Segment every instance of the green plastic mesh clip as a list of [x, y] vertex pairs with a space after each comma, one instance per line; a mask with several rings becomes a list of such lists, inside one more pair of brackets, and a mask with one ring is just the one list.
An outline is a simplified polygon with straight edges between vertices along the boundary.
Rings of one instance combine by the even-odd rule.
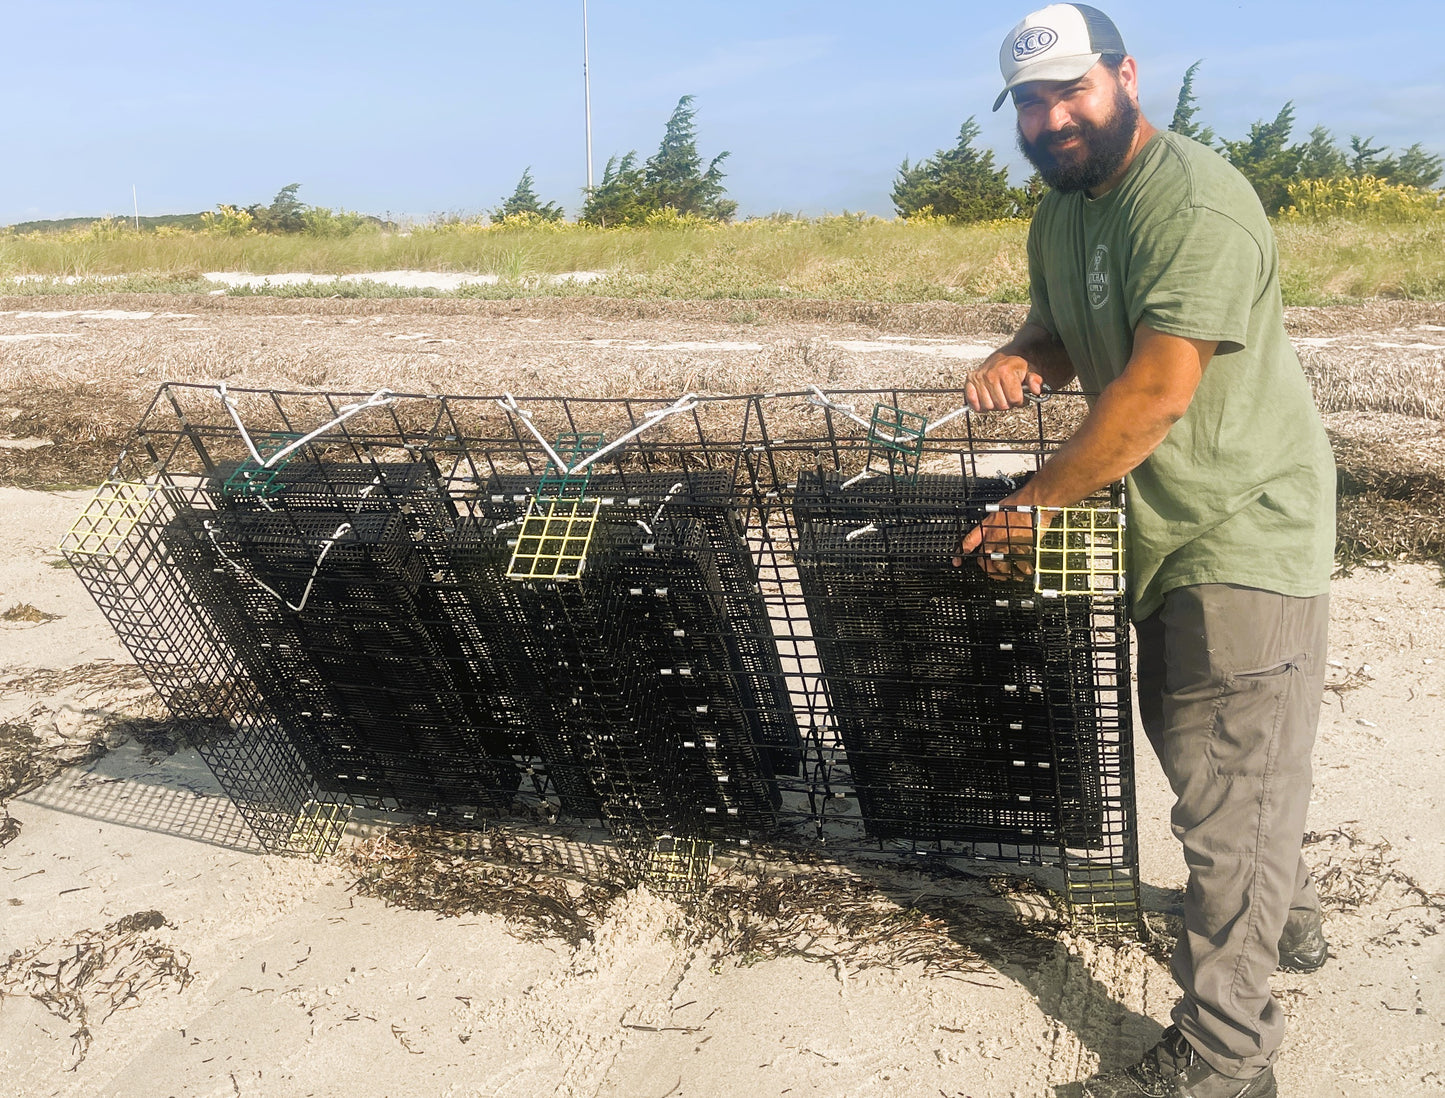
[[592, 475], [592, 466], [575, 474], [568, 471], [582, 458], [601, 449], [606, 436], [601, 432], [568, 432], [557, 435], [552, 448], [563, 460], [568, 468], [560, 469], [550, 460], [539, 481], [536, 493], [539, 499], [579, 499], [584, 496]]
[[[869, 445], [867, 471], [876, 474], [885, 473], [915, 481], [918, 474], [928, 421], [924, 415], [899, 409], [884, 403], [877, 403], [872, 414], [868, 438]], [[883, 462], [883, 467], [875, 466], [875, 461]]]
[[[263, 465], [250, 458], [241, 462], [223, 484], [223, 494], [229, 498], [255, 498], [270, 499], [285, 490], [286, 485], [279, 481], [279, 475], [291, 460], [290, 456], [272, 466]], [[276, 443], [274, 452], [278, 452], [301, 436], [295, 433], [271, 432], [256, 437], [259, 451], [261, 441]]]

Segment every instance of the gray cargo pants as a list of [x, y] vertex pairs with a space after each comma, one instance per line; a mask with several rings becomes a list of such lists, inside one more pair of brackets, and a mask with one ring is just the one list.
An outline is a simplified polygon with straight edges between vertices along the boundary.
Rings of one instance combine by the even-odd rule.
[[1302, 599], [1233, 585], [1205, 584], [1171, 590], [1159, 611], [1135, 625], [1138, 648], [1138, 700], [1144, 728], [1176, 796], [1170, 826], [1182, 843], [1189, 874], [1184, 903], [1184, 928], [1173, 957], [1172, 973], [1184, 992], [1173, 1019], [1203, 1059], [1226, 1076], [1248, 1078], [1272, 1063], [1283, 1036], [1284, 1015], [1270, 991], [1269, 978], [1277, 966], [1277, 944], [1291, 908], [1318, 908], [1318, 900], [1300, 852], [1311, 788], [1310, 757], [1318, 722], [1326, 654], [1328, 595]]

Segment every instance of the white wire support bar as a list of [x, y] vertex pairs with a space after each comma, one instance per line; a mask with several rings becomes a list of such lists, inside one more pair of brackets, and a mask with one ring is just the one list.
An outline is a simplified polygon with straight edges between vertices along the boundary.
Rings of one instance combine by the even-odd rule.
[[859, 415], [853, 405], [831, 400], [817, 384], [809, 385], [813, 395], [808, 397], [808, 401], [816, 406], [837, 411], [865, 428], [871, 429], [872, 425], [870, 421]]
[[678, 481], [670, 488], [658, 507], [651, 520], [653, 524], [656, 524], [660, 518], [664, 509], [676, 494], [683, 490], [685, 486], [684, 482]]
[[267, 458], [262, 458], [240, 416], [236, 402], [229, 394], [225, 382], [216, 385], [219, 398], [233, 420], [251, 456], [260, 468], [270, 468], [278, 461], [364, 410], [388, 405], [397, 399], [388, 388], [383, 388], [364, 400], [354, 404], [342, 406], [337, 416], [316, 429], [291, 443]]
[[[813, 395], [808, 398], [810, 403], [840, 412], [848, 418], [871, 431], [875, 430], [873, 423], [857, 414], [855, 406], [831, 399], [816, 385], [810, 385]], [[970, 414], [971, 409], [964, 405], [929, 423], [922, 429], [924, 435], [962, 415]], [[881, 441], [897, 444], [904, 443], [905, 438], [894, 436], [878, 431], [875, 436]]]
[[969, 415], [972, 411], [966, 404], [929, 423], [923, 428], [923, 434], [926, 435], [943, 425], [962, 415]]
[[507, 392], [496, 402], [506, 411], [517, 416], [537, 440], [558, 471], [570, 472], [566, 464], [534, 424], [532, 420], [532, 414], [519, 406], [511, 393]]
[[687, 393], [681, 396], [668, 407], [646, 413], [642, 422], [631, 430], [569, 467], [545, 438], [532, 421], [532, 414], [518, 405], [511, 393], [505, 393], [503, 399], [498, 400], [498, 404], [510, 413], [517, 415], [537, 440], [557, 469], [567, 476], [577, 474], [598, 460], [650, 429], [667, 417], [678, 413], [690, 411], [698, 405], [699, 400], [695, 393]]
[[332, 535], [322, 541], [315, 565], [298, 602], [293, 603], [252, 573], [243, 565], [231, 557], [221, 546], [212, 523], [204, 519], [203, 525], [217, 553], [242, 577], [254, 583], [279, 600], [292, 611], [299, 613], [305, 608], [324, 560], [338, 540], [353, 528], [350, 522], [341, 523]]
[[569, 475], [579, 472], [602, 457], [642, 434], [670, 415], [693, 410], [700, 403], [695, 393], [685, 393], [667, 408], [655, 410], [646, 414], [643, 422], [639, 425], [580, 461], [568, 471]]
[[[860, 425], [873, 430], [873, 423], [857, 414], [855, 406], [830, 399], [816, 384], [809, 386], [813, 393], [807, 400], [816, 406], [828, 408], [839, 412]], [[973, 410], [964, 405], [926, 424], [922, 433], [927, 435], [960, 416], [970, 415]], [[1026, 400], [1034, 404], [1044, 404], [1053, 394], [1053, 390], [1046, 384], [1042, 384], [1040, 394], [1025, 392]], [[884, 442], [899, 443], [904, 439], [879, 432], [877, 437]]]
[[685, 488], [684, 482], [679, 481], [671, 487], [659, 505], [652, 517], [651, 524], [640, 519], [634, 519], [636, 525], [642, 529], [650, 536], [654, 536], [653, 526], [658, 522], [666, 506], [676, 494]]

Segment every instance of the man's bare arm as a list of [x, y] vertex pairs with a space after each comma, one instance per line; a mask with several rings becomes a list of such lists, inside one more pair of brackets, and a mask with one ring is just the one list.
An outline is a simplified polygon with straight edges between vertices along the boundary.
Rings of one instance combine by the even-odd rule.
[[[1163, 334], [1141, 323], [1136, 330], [1132, 357], [1122, 374], [1102, 391], [1080, 428], [1019, 491], [1001, 501], [1003, 506], [1069, 506], [1133, 470], [1157, 448], [1175, 422], [1184, 415], [1218, 344]], [[978, 550], [1006, 552], [1009, 542], [1018, 540], [1018, 530], [1011, 528], [1009, 512], [999, 512], [968, 533], [959, 547], [964, 555]]]
[[1027, 322], [1010, 341], [992, 354], [970, 374], [966, 386], [966, 401], [974, 411], [1000, 410], [1022, 405], [1025, 389], [1037, 396], [1045, 383], [1052, 389], [1062, 389], [1074, 378], [1075, 369], [1062, 343], [1044, 328]]

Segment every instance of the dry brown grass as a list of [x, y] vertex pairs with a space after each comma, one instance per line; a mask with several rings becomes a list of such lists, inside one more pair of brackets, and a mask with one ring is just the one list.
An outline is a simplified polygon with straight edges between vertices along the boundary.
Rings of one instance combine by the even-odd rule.
[[1325, 416], [1338, 469], [1337, 561], [1346, 568], [1367, 561], [1424, 560], [1445, 564], [1445, 422], [1405, 415], [1374, 412], [1346, 412]]
[[[384, 386], [403, 392], [625, 395], [672, 398], [685, 391], [724, 393], [832, 388], [955, 387], [964, 380], [966, 361], [920, 354], [882, 355], [844, 351], [836, 342], [900, 335], [993, 345], [1015, 329], [1024, 316], [1023, 306], [766, 299], [748, 302], [545, 297], [519, 300], [239, 298], [149, 295], [65, 298], [65, 309], [113, 309], [182, 314], [189, 318], [126, 322], [44, 321], [76, 338], [4, 344], [0, 354], [0, 436], [47, 440], [50, 445], [0, 449], [0, 484], [45, 488], [91, 485], [103, 480], [161, 381], [225, 382], [234, 387], [370, 392]], [[1288, 309], [1290, 332], [1309, 341], [1300, 352], [1340, 458], [1340, 557], [1345, 564], [1368, 558], [1445, 560], [1445, 538], [1439, 522], [1445, 490], [1437, 429], [1445, 422], [1445, 337], [1445, 304], [1379, 301], [1359, 306]], [[55, 300], [0, 299], [8, 309], [55, 309]], [[18, 317], [0, 313], [0, 330], [27, 330]], [[1050, 409], [1049, 431], [1065, 434], [1071, 424]], [[798, 408], [798, 427], [813, 412]], [[727, 342], [753, 349], [720, 349]]]
[[1381, 412], [1445, 422], [1445, 349], [1436, 357], [1421, 356], [1403, 370], [1399, 355], [1390, 353], [1388, 348], [1358, 348], [1347, 356], [1338, 353], [1328, 356], [1305, 348], [1300, 357], [1321, 412]]
[[[121, 296], [64, 302], [69, 307], [188, 313], [187, 319], [106, 322], [98, 329], [70, 319], [45, 321], [43, 327], [76, 333], [78, 338], [8, 344], [0, 355], [0, 418], [0, 434], [51, 441], [47, 447], [0, 450], [0, 483], [32, 488], [96, 483], [103, 479], [161, 381], [226, 383], [230, 386], [300, 390], [486, 393], [676, 396], [683, 392], [724, 393], [801, 389], [810, 384], [864, 388], [883, 383], [918, 387], [955, 385], [961, 380], [961, 361], [934, 357], [906, 362], [842, 353], [830, 341], [904, 331], [996, 343], [1023, 318], [1017, 306], [879, 305], [863, 302], [756, 302], [740, 315], [737, 302], [668, 302], [595, 299], [498, 302], [434, 299], [334, 301], [307, 299], [132, 299]], [[751, 350], [712, 350], [717, 342], [756, 346]], [[0, 317], [9, 330], [26, 330], [26, 323]]]
[[42, 623], [57, 620], [59, 616], [42, 611], [29, 603], [17, 603], [0, 613], [0, 620], [17, 623]]
[[1390, 948], [1401, 945], [1415, 947], [1445, 929], [1445, 892], [1428, 890], [1401, 868], [1389, 840], [1362, 835], [1347, 826], [1306, 833], [1303, 845], [1314, 867], [1313, 873], [1323, 910], [1327, 913], [1370, 918], [1374, 923], [1370, 944]]

